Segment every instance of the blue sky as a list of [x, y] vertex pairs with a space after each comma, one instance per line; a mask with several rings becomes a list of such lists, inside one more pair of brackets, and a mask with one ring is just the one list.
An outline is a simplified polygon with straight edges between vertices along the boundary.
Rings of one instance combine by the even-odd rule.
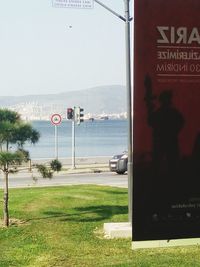
[[[118, 84], [125, 85], [125, 49], [124, 22], [119, 19], [100, 6], [96, 2], [93, 9], [79, 9], [57, 8], [52, 7], [52, 0], [1, 0], [0, 6], [0, 96], [38, 94], [48, 94], [74, 90], [78, 90], [98, 86], [112, 84]], [[124, 16], [124, 0], [100, 0], [105, 4]]]

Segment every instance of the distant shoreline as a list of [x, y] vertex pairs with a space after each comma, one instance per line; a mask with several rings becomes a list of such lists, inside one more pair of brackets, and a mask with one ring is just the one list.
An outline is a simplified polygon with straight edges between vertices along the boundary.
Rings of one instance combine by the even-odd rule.
[[[113, 155], [109, 156], [100, 156], [82, 157], [77, 157], [75, 158], [76, 164], [80, 165], [95, 164], [105, 164], [109, 162], [109, 159], [111, 159]], [[49, 162], [56, 158], [31, 158], [31, 160], [32, 164], [45, 163]], [[59, 161], [66, 165], [70, 165], [72, 161], [72, 158], [70, 157], [62, 157], [58, 158]]]

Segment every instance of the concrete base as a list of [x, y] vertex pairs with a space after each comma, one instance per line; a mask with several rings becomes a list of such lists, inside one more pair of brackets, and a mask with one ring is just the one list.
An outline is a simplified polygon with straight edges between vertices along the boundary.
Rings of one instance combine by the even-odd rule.
[[132, 236], [132, 228], [131, 223], [128, 223], [125, 222], [121, 223], [104, 223], [104, 229], [105, 237], [110, 238], [131, 238]]
[[172, 247], [183, 246], [200, 245], [200, 239], [198, 238], [189, 238], [187, 239], [166, 240], [162, 240], [146, 241], [133, 241], [132, 244], [132, 248], [133, 250], [137, 249], [154, 248]]

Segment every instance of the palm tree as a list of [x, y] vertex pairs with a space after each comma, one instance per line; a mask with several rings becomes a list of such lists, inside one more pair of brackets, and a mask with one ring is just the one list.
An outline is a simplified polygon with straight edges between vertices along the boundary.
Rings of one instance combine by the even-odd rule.
[[[5, 226], [9, 226], [9, 222], [8, 201], [9, 197], [8, 188], [8, 177], [9, 173], [18, 171], [17, 170], [16, 164], [20, 164], [24, 161], [28, 161], [29, 153], [23, 150], [23, 145], [27, 142], [36, 143], [39, 139], [40, 135], [39, 132], [33, 129], [31, 125], [22, 121], [18, 113], [7, 109], [0, 109], [0, 169], [3, 171], [5, 184], [4, 185], [4, 206], [3, 210], [4, 218], [4, 222]], [[9, 144], [17, 144], [17, 150], [14, 152], [9, 152]]]

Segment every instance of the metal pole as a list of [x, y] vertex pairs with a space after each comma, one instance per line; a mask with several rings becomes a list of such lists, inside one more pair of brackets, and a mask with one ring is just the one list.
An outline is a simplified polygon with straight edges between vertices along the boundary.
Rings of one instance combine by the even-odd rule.
[[72, 122], [72, 169], [75, 169], [76, 168], [75, 163], [75, 120], [73, 117]]
[[126, 52], [126, 78], [127, 98], [127, 110], [128, 130], [128, 200], [129, 206], [128, 204], [129, 218], [129, 222], [132, 222], [132, 203], [133, 187], [132, 189], [133, 183], [133, 165], [132, 144], [132, 99], [131, 78], [131, 70], [130, 49], [130, 10], [129, 8], [130, 0], [124, 0], [125, 10], [125, 20], [126, 18], [125, 25], [125, 32]]
[[130, 22], [132, 19], [130, 16], [130, 0], [124, 0], [125, 12], [125, 17], [122, 16], [117, 13], [110, 8], [108, 7], [98, 0], [93, 0], [97, 3], [125, 22], [125, 31], [126, 53], [126, 78], [127, 100], [127, 109], [128, 131], [128, 182], [128, 204], [129, 222], [132, 222], [132, 208], [133, 186], [133, 158], [132, 151], [133, 153], [132, 136], [132, 97], [131, 78], [131, 74], [130, 45]]
[[124, 21], [125, 21], [125, 18], [119, 14], [117, 13], [113, 10], [104, 4], [100, 1], [98, 0], [93, 0], [104, 8], [106, 9], [119, 18]]
[[58, 138], [57, 129], [57, 125], [55, 125], [55, 158], [58, 159]]

